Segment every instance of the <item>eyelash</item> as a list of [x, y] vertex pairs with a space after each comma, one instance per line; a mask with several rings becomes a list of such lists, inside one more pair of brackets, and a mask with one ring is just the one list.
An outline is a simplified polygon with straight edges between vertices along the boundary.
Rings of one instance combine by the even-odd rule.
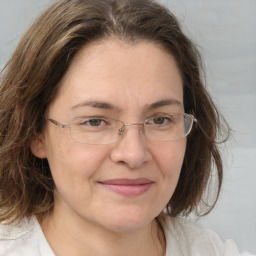
[[[106, 119], [100, 118], [87, 118], [86, 120], [80, 123], [80, 125], [83, 125], [88, 123], [89, 124], [90, 124], [90, 126], [93, 126], [95, 125], [92, 125], [90, 123], [92, 120], [96, 120], [102, 122], [100, 123], [104, 122], [106, 124], [107, 123]], [[97, 127], [97, 126], [96, 124], [95, 127]], [[101, 126], [100, 124], [99, 126]]]
[[[112, 118], [100, 116], [90, 116], [86, 117], [81, 117], [73, 119], [75, 120], [81, 120], [81, 123], [80, 121], [79, 125], [83, 125], [93, 120], [101, 120], [99, 121], [107, 123], [109, 118], [111, 120]], [[166, 121], [172, 122], [172, 119], [168, 117], [168, 114], [160, 113], [156, 113], [158, 114], [151, 115], [147, 118], [143, 119], [145, 120], [157, 118], [164, 117]], [[114, 118], [113, 120], [115, 120]]]

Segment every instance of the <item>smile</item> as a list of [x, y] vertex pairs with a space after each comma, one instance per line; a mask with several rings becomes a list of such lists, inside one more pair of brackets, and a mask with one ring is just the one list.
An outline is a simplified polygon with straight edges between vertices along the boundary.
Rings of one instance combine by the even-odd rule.
[[154, 182], [148, 179], [144, 178], [139, 178], [141, 179], [130, 180], [132, 179], [116, 179], [104, 181], [98, 183], [100, 184], [106, 188], [118, 194], [125, 196], [138, 196], [144, 194], [154, 183]]

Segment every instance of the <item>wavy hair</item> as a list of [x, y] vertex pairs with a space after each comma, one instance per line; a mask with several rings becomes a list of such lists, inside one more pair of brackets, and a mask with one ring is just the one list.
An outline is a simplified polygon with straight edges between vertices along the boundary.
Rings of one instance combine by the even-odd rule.
[[[136, 44], [145, 40], [159, 44], [174, 56], [183, 78], [185, 112], [193, 114], [198, 119], [198, 124], [188, 138], [185, 157], [177, 187], [166, 208], [166, 212], [171, 216], [184, 215], [195, 212], [199, 215], [208, 213], [216, 203], [222, 183], [223, 170], [221, 157], [217, 142], [219, 134], [223, 131], [222, 119], [205, 87], [202, 74], [202, 67], [200, 55], [195, 45], [183, 32], [175, 16], [166, 8], [154, 1], [149, 0], [57, 0], [39, 16], [21, 39], [11, 58], [1, 73], [0, 100], [0, 221], [14, 221], [33, 215], [41, 217], [52, 210], [54, 203], [54, 182], [46, 159], [38, 159], [31, 153], [30, 144], [43, 129], [45, 120], [42, 118], [49, 104], [56, 95], [59, 83], [79, 49], [90, 42], [112, 38], [116, 38], [130, 44]], [[204, 196], [214, 169], [217, 177], [210, 202]], [[198, 207], [204, 198], [205, 207], [203, 211], [198, 211]]]

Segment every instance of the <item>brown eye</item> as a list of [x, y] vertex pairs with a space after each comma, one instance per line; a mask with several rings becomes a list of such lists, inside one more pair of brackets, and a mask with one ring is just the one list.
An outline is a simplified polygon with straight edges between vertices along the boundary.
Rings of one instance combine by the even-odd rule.
[[91, 118], [87, 119], [81, 120], [83, 121], [79, 123], [80, 126], [87, 127], [99, 127], [104, 126], [107, 122], [104, 120], [100, 118]]
[[94, 126], [100, 126], [101, 125], [103, 121], [100, 119], [91, 119], [87, 121], [89, 124], [89, 125]]
[[166, 118], [164, 117], [156, 117], [152, 119], [152, 120], [154, 124], [158, 124], [159, 125], [164, 124]]
[[145, 124], [148, 126], [154, 126], [154, 128], [161, 128], [170, 126], [173, 122], [174, 121], [170, 118], [172, 117], [166, 116], [156, 116], [154, 117], [149, 119], [145, 121]]

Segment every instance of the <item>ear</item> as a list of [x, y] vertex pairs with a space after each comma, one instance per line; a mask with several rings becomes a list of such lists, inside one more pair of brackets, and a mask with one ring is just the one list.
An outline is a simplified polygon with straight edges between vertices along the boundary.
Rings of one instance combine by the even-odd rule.
[[46, 158], [46, 152], [45, 137], [41, 134], [39, 134], [30, 144], [30, 148], [33, 155], [37, 157], [42, 159], [45, 158]]

